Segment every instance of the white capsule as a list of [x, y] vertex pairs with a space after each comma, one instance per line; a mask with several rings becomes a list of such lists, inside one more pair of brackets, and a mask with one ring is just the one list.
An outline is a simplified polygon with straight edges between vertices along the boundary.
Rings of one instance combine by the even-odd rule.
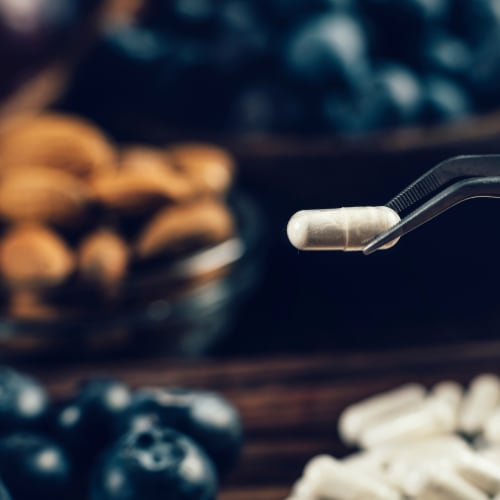
[[434, 385], [431, 390], [431, 395], [434, 396], [443, 398], [447, 400], [454, 406], [458, 408], [461, 402], [463, 395], [463, 390], [462, 386], [458, 383], [454, 381], [443, 381]]
[[414, 498], [417, 500], [488, 500], [488, 496], [469, 483], [453, 471], [443, 467], [437, 469], [432, 473], [428, 477], [425, 485], [421, 492]]
[[435, 398], [439, 398], [448, 403], [454, 414], [454, 423], [453, 430], [456, 430], [458, 426], [459, 412], [463, 396], [463, 389], [461, 385], [454, 381], [444, 381], [437, 384], [431, 389], [430, 396]]
[[293, 485], [291, 494], [288, 500], [314, 500], [315, 498], [314, 494], [313, 489], [309, 481], [303, 476]]
[[500, 467], [500, 447], [498, 446], [491, 446], [489, 447], [485, 447], [479, 450], [478, 453], [479, 455], [495, 464]]
[[379, 394], [370, 397], [364, 400], [347, 407], [342, 413], [340, 417], [338, 426], [339, 434], [346, 443], [351, 444], [356, 443], [359, 437], [364, 430], [376, 422], [389, 417], [416, 405], [424, 400], [426, 391], [422, 385], [416, 384], [406, 384], [398, 388]]
[[359, 500], [363, 499], [378, 500], [401, 500], [401, 495], [396, 490], [381, 480], [366, 473], [360, 474], [359, 470], [350, 467], [331, 457], [324, 455], [315, 458], [308, 464], [304, 472], [304, 476], [312, 487], [313, 497], [311, 498], [334, 500]]
[[438, 468], [451, 467], [458, 456], [469, 450], [467, 443], [459, 437], [452, 435], [444, 435], [435, 437], [403, 442], [393, 446], [393, 452], [391, 458], [385, 465], [385, 479], [391, 484], [395, 485], [408, 496], [412, 497], [419, 494], [423, 490], [429, 475]]
[[500, 408], [496, 408], [493, 412], [484, 423], [483, 430], [484, 436], [484, 440], [489, 443], [500, 444]]
[[455, 470], [465, 479], [483, 491], [489, 494], [494, 494], [500, 491], [500, 467], [492, 461], [477, 453], [470, 451], [458, 454], [455, 464]]
[[460, 411], [459, 418], [459, 429], [468, 434], [473, 434], [478, 433], [483, 429], [484, 425], [500, 402], [500, 380], [497, 376], [489, 374], [484, 374], [473, 379], [464, 397]]
[[[294, 214], [288, 222], [287, 231], [288, 237], [293, 246], [301, 250], [327, 250], [360, 251], [375, 237], [389, 229], [400, 221], [399, 215], [390, 208], [383, 206], [377, 207], [347, 207], [334, 209], [312, 210], [303, 210]], [[396, 244], [398, 240], [396, 239], [381, 247], [386, 250]]]
[[341, 460], [343, 464], [361, 471], [366, 471], [373, 474], [381, 475], [388, 462], [393, 455], [393, 449], [388, 447], [379, 447], [381, 448], [357, 452], [346, 457]]
[[384, 420], [369, 426], [362, 432], [359, 438], [359, 442], [363, 448], [371, 448], [386, 443], [401, 441], [405, 441], [447, 433], [451, 433], [455, 425], [456, 417], [455, 413], [446, 401], [434, 398], [428, 398], [416, 406]]

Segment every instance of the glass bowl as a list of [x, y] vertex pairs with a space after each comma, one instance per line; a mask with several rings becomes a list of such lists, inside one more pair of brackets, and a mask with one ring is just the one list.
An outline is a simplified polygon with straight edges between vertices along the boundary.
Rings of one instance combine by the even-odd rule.
[[264, 253], [261, 243], [262, 221], [258, 210], [250, 198], [240, 192], [233, 192], [228, 199], [237, 223], [237, 231], [234, 237], [214, 246], [197, 251], [173, 261], [157, 261], [147, 269], [135, 272], [124, 282], [120, 300], [112, 305], [103, 303], [89, 291], [77, 286], [67, 291], [72, 301], [87, 305], [83, 310], [58, 319], [28, 320], [15, 319], [6, 315], [0, 319], [0, 356], [10, 359], [23, 358], [42, 360], [60, 358], [66, 359], [102, 356], [176, 355], [199, 356], [229, 331], [239, 309], [258, 281]]

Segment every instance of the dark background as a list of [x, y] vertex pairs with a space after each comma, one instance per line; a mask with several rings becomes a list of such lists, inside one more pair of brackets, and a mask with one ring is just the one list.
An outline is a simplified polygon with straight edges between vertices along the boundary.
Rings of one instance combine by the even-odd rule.
[[[359, 348], [379, 349], [394, 346], [438, 344], [467, 339], [497, 338], [500, 315], [498, 308], [500, 269], [497, 264], [500, 239], [497, 220], [500, 215], [500, 201], [483, 199], [465, 202], [403, 238], [391, 249], [368, 256], [355, 252], [298, 252], [286, 239], [286, 222], [299, 209], [384, 204], [413, 180], [438, 162], [455, 154], [477, 153], [477, 149], [488, 154], [497, 150], [493, 144], [476, 147], [454, 147], [441, 151], [421, 152], [387, 155], [362, 155], [347, 158], [339, 164], [332, 158], [317, 159], [311, 163], [311, 158], [295, 159], [296, 167], [268, 166], [264, 176], [255, 166], [243, 167], [240, 184], [260, 205], [267, 237], [262, 241], [268, 254], [262, 280], [255, 294], [240, 316], [231, 334], [215, 348], [215, 353], [234, 354], [258, 353], [267, 351], [296, 352]], [[277, 176], [272, 184], [268, 177]]]

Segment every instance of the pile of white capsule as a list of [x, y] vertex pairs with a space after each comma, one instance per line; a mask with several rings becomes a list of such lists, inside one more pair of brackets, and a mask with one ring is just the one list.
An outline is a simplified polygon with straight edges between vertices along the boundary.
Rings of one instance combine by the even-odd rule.
[[326, 455], [316, 456], [306, 465], [302, 476], [295, 484], [287, 500], [475, 500], [500, 499], [500, 378], [491, 374], [483, 374], [473, 379], [466, 390], [455, 381], [444, 381], [427, 390], [420, 384], [407, 384], [390, 391], [373, 396], [346, 408], [340, 416], [338, 429], [341, 437], [347, 444], [359, 447], [360, 451], [341, 459]]

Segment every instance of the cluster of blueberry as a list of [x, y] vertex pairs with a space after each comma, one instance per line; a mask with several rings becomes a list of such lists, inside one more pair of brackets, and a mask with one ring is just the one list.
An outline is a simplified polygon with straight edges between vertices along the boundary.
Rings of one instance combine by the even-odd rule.
[[133, 116], [139, 111], [175, 126], [236, 132], [329, 132], [353, 134], [417, 123], [428, 124], [456, 119], [474, 112], [490, 110], [500, 103], [497, 84], [500, 73], [500, 10], [495, 0], [176, 0], [168, 1], [150, 0], [137, 21], [115, 25], [83, 65], [78, 78], [68, 96], [68, 108], [89, 113], [101, 120], [125, 109]]
[[183, 500], [216, 500], [218, 477], [228, 471], [238, 458], [242, 442], [242, 429], [237, 411], [224, 399], [213, 393], [182, 389], [146, 388], [131, 392], [127, 386], [117, 380], [95, 379], [83, 383], [76, 395], [69, 400], [50, 404], [43, 388], [31, 378], [6, 368], [0, 368], [0, 479], [0, 500], [60, 499], [64, 498], [100, 500], [168, 499]]

